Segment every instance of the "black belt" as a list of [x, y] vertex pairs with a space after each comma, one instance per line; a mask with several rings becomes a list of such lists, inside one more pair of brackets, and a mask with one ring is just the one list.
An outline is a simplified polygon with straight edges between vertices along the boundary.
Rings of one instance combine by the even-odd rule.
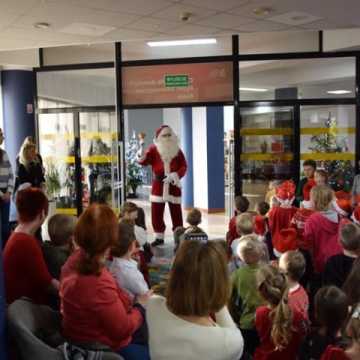
[[158, 181], [162, 181], [167, 177], [164, 175], [155, 175], [154, 173], [153, 178], [154, 180]]

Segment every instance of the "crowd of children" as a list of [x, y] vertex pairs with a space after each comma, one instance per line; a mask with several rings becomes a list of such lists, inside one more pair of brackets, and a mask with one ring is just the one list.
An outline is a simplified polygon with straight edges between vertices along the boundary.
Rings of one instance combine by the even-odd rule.
[[[305, 162], [307, 179], [300, 182], [298, 190], [292, 181], [274, 182], [265, 198], [268, 202], [259, 202], [255, 212], [249, 211], [250, 203], [245, 196], [235, 197], [236, 213], [230, 221], [226, 241], [210, 241], [201, 226], [201, 212], [194, 208], [186, 214], [189, 226], [175, 229], [174, 235], [175, 249], [168, 281], [161, 295], [154, 295], [149, 279], [148, 266], [153, 256], [151, 247], [148, 243], [144, 211], [132, 202], [125, 202], [118, 218], [108, 206], [93, 204], [77, 219], [67, 215], [54, 215], [48, 222], [50, 241], [41, 244], [34, 236], [46, 218], [48, 207], [46, 196], [38, 189], [29, 188], [18, 192], [16, 203], [19, 216], [19, 223], [6, 245], [4, 252], [5, 285], [8, 305], [25, 295], [40, 304], [46, 303], [57, 309], [62, 308], [64, 340], [75, 343], [100, 343], [121, 354], [126, 359], [174, 359], [255, 360], [290, 359], [349, 360], [360, 359], [360, 214], [360, 208], [342, 190], [335, 192], [327, 185], [327, 173], [322, 170], [315, 171], [314, 162]], [[23, 273], [29, 274], [25, 281]]]

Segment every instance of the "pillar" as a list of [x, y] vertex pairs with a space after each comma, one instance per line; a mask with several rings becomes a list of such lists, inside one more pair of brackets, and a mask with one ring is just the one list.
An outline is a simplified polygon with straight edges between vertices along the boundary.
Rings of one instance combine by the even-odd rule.
[[15, 170], [15, 160], [25, 136], [31, 136], [35, 137], [35, 126], [33, 100], [34, 98], [34, 76], [33, 71], [23, 70], [4, 70], [1, 75], [1, 79], [3, 106], [3, 119], [5, 139], [5, 147], [8, 154], [14, 170]]
[[181, 108], [181, 146], [187, 161], [188, 167], [187, 172], [182, 182], [183, 189], [182, 204], [185, 209], [191, 209], [194, 205], [194, 199], [193, 176], [193, 131], [192, 112], [192, 108]]
[[217, 212], [223, 212], [225, 207], [225, 192], [224, 169], [224, 126], [223, 107], [193, 108], [193, 173], [194, 195], [194, 206], [210, 213]]

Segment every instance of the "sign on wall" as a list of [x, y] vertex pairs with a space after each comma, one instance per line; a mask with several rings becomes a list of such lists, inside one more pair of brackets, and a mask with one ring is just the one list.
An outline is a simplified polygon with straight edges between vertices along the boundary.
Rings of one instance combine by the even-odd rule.
[[213, 62], [209, 63], [203, 63], [160, 65], [155, 65], [124, 67], [122, 75], [123, 83], [123, 105], [129, 105], [173, 104], [180, 103], [217, 102], [233, 101], [233, 66], [232, 62]]

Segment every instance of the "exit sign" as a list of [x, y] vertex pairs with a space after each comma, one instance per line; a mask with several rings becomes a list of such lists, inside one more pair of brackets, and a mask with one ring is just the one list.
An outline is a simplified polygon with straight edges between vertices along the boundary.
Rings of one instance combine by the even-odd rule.
[[185, 87], [189, 86], [189, 76], [187, 75], [165, 75], [165, 87]]

